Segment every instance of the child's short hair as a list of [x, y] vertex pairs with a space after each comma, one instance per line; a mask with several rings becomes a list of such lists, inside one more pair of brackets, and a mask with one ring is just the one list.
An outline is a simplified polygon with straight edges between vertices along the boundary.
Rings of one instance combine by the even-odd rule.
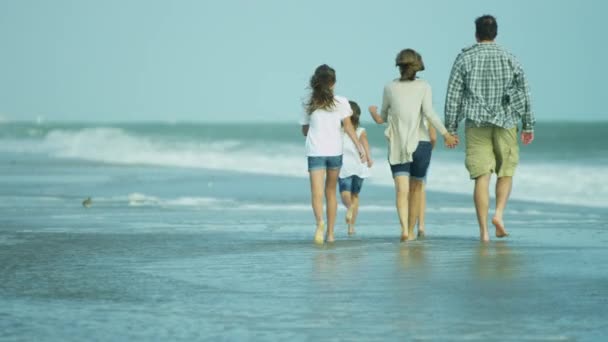
[[349, 101], [349, 103], [353, 112], [352, 116], [350, 118], [353, 125], [355, 129], [359, 127], [360, 121], [361, 110], [359, 106], [356, 102], [352, 101]]

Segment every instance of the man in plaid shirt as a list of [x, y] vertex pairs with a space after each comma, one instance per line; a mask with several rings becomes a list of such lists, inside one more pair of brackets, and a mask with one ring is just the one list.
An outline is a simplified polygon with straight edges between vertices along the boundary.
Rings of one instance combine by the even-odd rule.
[[488, 224], [489, 196], [489, 184], [492, 173], [496, 173], [498, 178], [496, 184], [496, 210], [492, 222], [496, 229], [496, 236], [500, 238], [508, 236], [504, 226], [503, 215], [512, 186], [512, 178], [519, 160], [519, 149], [517, 139], [517, 129], [519, 118], [522, 122], [522, 143], [529, 144], [534, 138], [534, 119], [530, 104], [530, 95], [527, 82], [522, 68], [514, 56], [494, 42], [497, 32], [496, 19], [488, 14], [475, 20], [477, 44], [463, 50], [455, 60], [449, 80], [445, 108], [445, 125], [450, 133], [456, 134], [459, 122], [465, 119], [466, 154], [465, 163], [471, 179], [475, 179], [474, 199], [480, 230], [480, 239], [484, 242], [489, 241]]

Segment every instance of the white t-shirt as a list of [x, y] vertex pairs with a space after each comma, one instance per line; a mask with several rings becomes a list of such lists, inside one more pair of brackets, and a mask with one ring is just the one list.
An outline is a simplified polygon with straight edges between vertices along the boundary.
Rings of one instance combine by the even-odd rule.
[[[352, 176], [357, 176], [361, 178], [365, 178], [369, 177], [370, 173], [369, 167], [368, 167], [366, 162], [362, 162], [357, 148], [350, 137], [345, 133], [343, 133], [343, 144], [344, 148], [343, 159], [343, 164], [339, 176], [341, 178], [346, 178]], [[365, 130], [365, 129], [359, 126], [356, 130], [356, 134], [359, 139]]]
[[329, 110], [323, 109], [317, 109], [312, 114], [304, 113], [300, 122], [301, 125], [310, 125], [306, 139], [306, 152], [307, 156], [339, 156], [343, 154], [343, 142], [341, 130], [341, 121], [352, 115], [352, 110], [348, 101], [345, 97], [339, 96], [334, 96], [335, 104], [333, 108]]

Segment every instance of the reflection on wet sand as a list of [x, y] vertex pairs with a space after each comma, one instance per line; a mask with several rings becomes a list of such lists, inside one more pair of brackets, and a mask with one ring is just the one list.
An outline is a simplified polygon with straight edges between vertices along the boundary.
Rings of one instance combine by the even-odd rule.
[[336, 254], [331, 252], [325, 251], [320, 251], [314, 255], [313, 270], [313, 276], [320, 280], [330, 280], [336, 273], [338, 271]]
[[413, 269], [424, 269], [426, 265], [425, 255], [426, 243], [424, 242], [410, 242], [406, 243], [401, 243], [399, 249], [399, 262], [401, 266], [404, 270]]
[[333, 284], [347, 284], [354, 281], [360, 277], [361, 262], [365, 255], [364, 248], [355, 244], [349, 244], [343, 243], [340, 247], [333, 244], [316, 248], [313, 258], [312, 278], [317, 281], [333, 286]]
[[520, 269], [517, 265], [516, 257], [509, 246], [507, 241], [499, 241], [489, 244], [480, 244], [478, 247], [473, 260], [473, 273], [478, 277], [484, 279], [506, 279], [514, 277]]

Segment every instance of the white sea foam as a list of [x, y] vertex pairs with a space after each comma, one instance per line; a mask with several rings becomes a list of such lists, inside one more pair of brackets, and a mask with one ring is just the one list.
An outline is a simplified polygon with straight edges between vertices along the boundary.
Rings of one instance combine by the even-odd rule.
[[[133, 207], [144, 207], [177, 208], [196, 210], [240, 211], [269, 212], [310, 212], [312, 207], [307, 203], [258, 203], [242, 201], [231, 198], [199, 197], [185, 197], [165, 198], [153, 195], [140, 193], [132, 193], [127, 195], [104, 198], [100, 197], [93, 200], [98, 203], [109, 203], [113, 205], [123, 205]], [[546, 217], [550, 217], [557, 222], [573, 222], [571, 220], [595, 222], [600, 218], [594, 214], [581, 214], [573, 212], [555, 212], [540, 210], [519, 210], [507, 209], [507, 214], [527, 218], [542, 217], [544, 221]], [[453, 206], [440, 206], [428, 205], [426, 212], [430, 213], [464, 215], [470, 215], [475, 213], [475, 209], [471, 207]], [[373, 213], [395, 213], [394, 204], [390, 201], [386, 204], [363, 204], [360, 208], [360, 212]], [[337, 210], [341, 213], [345, 212], [345, 208], [340, 205]]]
[[[234, 140], [212, 141], [174, 141], [130, 134], [119, 128], [89, 128], [78, 130], [52, 130], [42, 140], [4, 140], [0, 150], [23, 152], [44, 153], [53, 157], [70, 158], [117, 164], [185, 167], [298, 177], [307, 177], [303, 145], [271, 141], [261, 142], [249, 142]], [[608, 167], [569, 163], [521, 163], [517, 171], [512, 198], [541, 202], [579, 205], [608, 208]], [[427, 189], [458, 194], [471, 194], [474, 183], [469, 180], [462, 161], [448, 160], [439, 155], [433, 159]], [[369, 183], [390, 186], [394, 184], [385, 158], [384, 150], [376, 148], [374, 153], [376, 160]], [[153, 198], [135, 198], [130, 201], [131, 205], [147, 205], [155, 202]]]

